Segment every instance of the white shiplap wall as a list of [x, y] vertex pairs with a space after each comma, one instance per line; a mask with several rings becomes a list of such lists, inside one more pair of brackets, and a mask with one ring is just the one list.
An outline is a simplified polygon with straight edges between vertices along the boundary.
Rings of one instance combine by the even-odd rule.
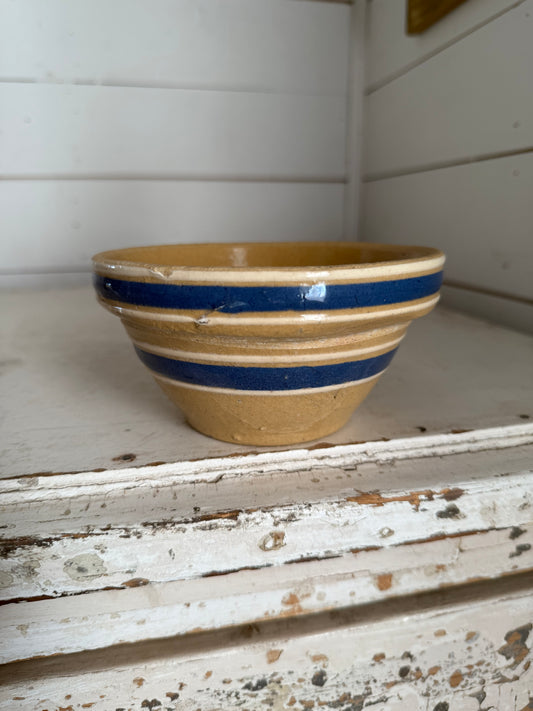
[[0, 268], [4, 284], [18, 283], [18, 275], [87, 271], [91, 254], [106, 248], [154, 242], [337, 239], [344, 237], [349, 56], [350, 48], [350, 6], [344, 3], [271, 0], [117, 0], [73, 1], [0, 0]]
[[469, 0], [425, 33], [411, 38], [404, 33], [403, 4], [393, 0], [369, 0], [367, 10], [366, 92], [361, 238], [379, 241], [428, 244], [443, 248], [448, 256], [446, 275], [450, 286], [443, 291], [448, 302], [472, 312], [520, 328], [533, 329], [533, 87], [531, 69], [533, 65], [533, 0]]
[[[0, 286], [55, 283], [55, 273], [77, 284], [80, 272], [88, 272], [91, 253], [111, 247], [156, 242], [177, 242], [361, 238], [376, 241], [435, 244], [448, 254], [446, 299], [454, 305], [520, 328], [531, 328], [533, 217], [533, 100], [530, 68], [533, 64], [533, 0], [469, 0], [421, 36], [409, 37], [404, 32], [404, 3], [399, 0], [358, 0], [352, 7], [344, 2], [280, 0], [165, 0], [70, 1], [0, 0]], [[366, 73], [364, 135], [360, 127]]]

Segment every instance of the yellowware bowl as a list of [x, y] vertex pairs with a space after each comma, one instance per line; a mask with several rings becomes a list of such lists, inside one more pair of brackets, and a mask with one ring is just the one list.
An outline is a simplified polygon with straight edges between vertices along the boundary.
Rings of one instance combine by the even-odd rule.
[[389, 364], [411, 320], [429, 312], [437, 303], [445, 255], [432, 248], [341, 242], [249, 243], [151, 246], [108, 251], [94, 256], [95, 288], [103, 305], [121, 318], [139, 356], [166, 394], [183, 410], [191, 426], [205, 434], [224, 441], [258, 445], [294, 444], [326, 436], [343, 426]]

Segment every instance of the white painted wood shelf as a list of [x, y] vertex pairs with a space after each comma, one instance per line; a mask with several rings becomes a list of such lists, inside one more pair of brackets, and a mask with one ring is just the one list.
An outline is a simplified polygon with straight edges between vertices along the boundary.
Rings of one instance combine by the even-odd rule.
[[[21, 290], [1, 293], [3, 424], [0, 477], [85, 471], [104, 469], [109, 472], [156, 463], [170, 464], [274, 450], [226, 444], [201, 435], [186, 425], [180, 412], [163, 395], [147, 370], [142, 367], [118, 319], [106, 313], [98, 304], [89, 286], [83, 288], [42, 291]], [[322, 447], [434, 435], [446, 436], [453, 451], [454, 431], [519, 426], [533, 429], [533, 340], [525, 334], [500, 328], [440, 307], [432, 315], [412, 324], [390, 368], [346, 427], [328, 439]], [[281, 461], [291, 454], [267, 457], [265, 461]]]
[[533, 551], [533, 338], [442, 308], [412, 326], [388, 372], [344, 429], [326, 440], [290, 449], [240, 447], [212, 440], [190, 429], [138, 361], [119, 322], [99, 307], [88, 286], [74, 289], [4, 292], [1, 297], [2, 437], [1, 469], [0, 660], [8, 664], [1, 669], [0, 709], [180, 710], [242, 708], [313, 708], [448, 711], [492, 708], [513, 711], [529, 708]]

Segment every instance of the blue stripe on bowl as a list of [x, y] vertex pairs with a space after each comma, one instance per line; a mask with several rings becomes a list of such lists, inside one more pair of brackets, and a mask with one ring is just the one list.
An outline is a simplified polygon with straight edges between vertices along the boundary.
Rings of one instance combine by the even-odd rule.
[[274, 391], [295, 390], [307, 388], [317, 388], [361, 380], [377, 374], [384, 370], [393, 358], [397, 348], [378, 356], [362, 360], [317, 366], [287, 367], [245, 367], [204, 364], [173, 359], [151, 353], [135, 347], [136, 352], [145, 365], [151, 370], [170, 379], [189, 384], [249, 391]]
[[224, 313], [334, 310], [378, 306], [419, 299], [437, 293], [442, 283], [442, 271], [423, 276], [369, 283], [298, 286], [226, 286], [186, 285], [137, 282], [116, 279], [95, 274], [94, 281], [95, 289], [104, 298], [133, 305], [182, 310], [216, 311]]

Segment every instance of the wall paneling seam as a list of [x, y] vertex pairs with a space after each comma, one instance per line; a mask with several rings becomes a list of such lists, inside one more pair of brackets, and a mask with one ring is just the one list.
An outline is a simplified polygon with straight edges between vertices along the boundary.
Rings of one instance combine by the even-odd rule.
[[500, 11], [477, 23], [464, 32], [460, 33], [445, 43], [403, 66], [386, 77], [367, 86], [364, 91], [365, 96], [369, 96], [407, 74], [412, 70], [465, 39], [474, 34], [479, 30], [528, 1], [526, 0], [517, 0], [517, 1]]

